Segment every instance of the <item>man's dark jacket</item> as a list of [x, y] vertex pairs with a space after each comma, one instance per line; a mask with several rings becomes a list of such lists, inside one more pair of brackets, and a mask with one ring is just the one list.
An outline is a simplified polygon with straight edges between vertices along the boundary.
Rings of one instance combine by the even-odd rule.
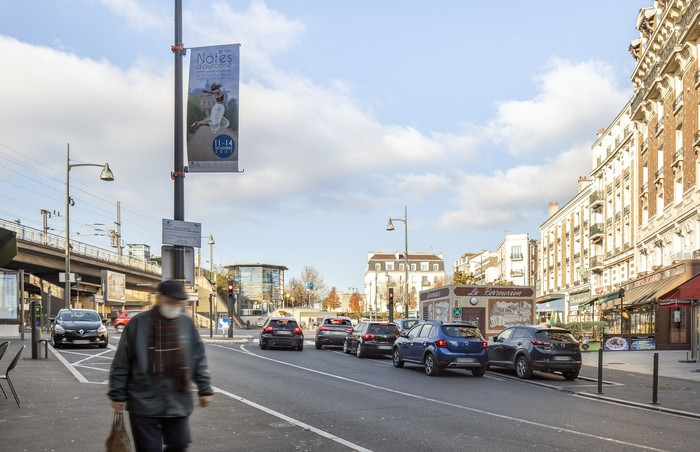
[[[129, 322], [124, 330], [111, 366], [108, 397], [113, 401], [126, 402], [126, 409], [134, 415], [153, 417], [182, 417], [190, 415], [194, 408], [192, 393], [177, 392], [174, 387], [174, 378], [160, 378], [149, 375], [148, 368], [148, 351], [149, 337], [153, 329], [153, 319], [150, 310], [135, 315]], [[199, 396], [213, 395], [203, 343], [193, 321], [187, 316], [182, 315], [173, 321], [179, 322], [180, 340], [185, 348], [185, 359], [190, 372], [190, 379], [196, 384]]]

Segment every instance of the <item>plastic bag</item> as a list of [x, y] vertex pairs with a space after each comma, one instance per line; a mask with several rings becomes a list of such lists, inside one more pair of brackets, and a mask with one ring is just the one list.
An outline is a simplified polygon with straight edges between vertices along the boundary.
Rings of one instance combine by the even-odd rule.
[[131, 452], [131, 442], [124, 424], [123, 414], [114, 412], [114, 414], [111, 432], [106, 442], [106, 452]]

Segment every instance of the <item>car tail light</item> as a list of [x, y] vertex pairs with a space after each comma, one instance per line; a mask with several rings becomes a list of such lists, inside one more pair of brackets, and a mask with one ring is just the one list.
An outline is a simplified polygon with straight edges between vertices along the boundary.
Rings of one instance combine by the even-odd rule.
[[483, 348], [484, 350], [488, 349], [488, 343], [487, 341], [483, 341]]
[[363, 339], [366, 341], [371, 341], [375, 339], [375, 335], [371, 333], [365, 333], [367, 334], [363, 335]]
[[319, 328], [319, 331], [329, 331], [330, 329], [329, 327], [323, 326]]
[[446, 348], [447, 346], [447, 341], [444, 339], [439, 339], [435, 341], [435, 345], [438, 347], [442, 348]]
[[349, 328], [346, 328], [346, 333], [348, 333], [348, 334], [353, 332], [355, 330], [351, 327], [347, 327]]
[[533, 345], [541, 347], [550, 348], [552, 343], [534, 339], [530, 341]]
[[274, 328], [272, 326], [268, 326], [264, 328], [263, 332], [266, 333], [272, 333], [274, 332]]
[[293, 332], [297, 335], [303, 335], [303, 330], [299, 327], [298, 326], [294, 328]]

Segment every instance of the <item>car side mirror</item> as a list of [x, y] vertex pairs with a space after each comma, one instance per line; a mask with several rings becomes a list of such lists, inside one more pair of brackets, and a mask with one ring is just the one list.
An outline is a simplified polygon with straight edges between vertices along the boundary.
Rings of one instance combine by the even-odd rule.
[[401, 331], [399, 336], [402, 337], [407, 337], [407, 332], [403, 331]]

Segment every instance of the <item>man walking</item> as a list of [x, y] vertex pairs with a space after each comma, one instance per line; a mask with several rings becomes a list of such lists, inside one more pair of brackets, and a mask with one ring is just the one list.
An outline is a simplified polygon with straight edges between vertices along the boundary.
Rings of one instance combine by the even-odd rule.
[[205, 407], [210, 403], [213, 392], [207, 366], [204, 346], [192, 320], [183, 314], [185, 301], [188, 297], [181, 282], [170, 280], [159, 283], [155, 307], [133, 317], [124, 329], [110, 369], [108, 394], [115, 412], [128, 411], [133, 438], [137, 452], [163, 451], [163, 443], [166, 451], [186, 451], [191, 440], [189, 425], [189, 416], [194, 408], [192, 396], [192, 382], [197, 388], [200, 406]]

